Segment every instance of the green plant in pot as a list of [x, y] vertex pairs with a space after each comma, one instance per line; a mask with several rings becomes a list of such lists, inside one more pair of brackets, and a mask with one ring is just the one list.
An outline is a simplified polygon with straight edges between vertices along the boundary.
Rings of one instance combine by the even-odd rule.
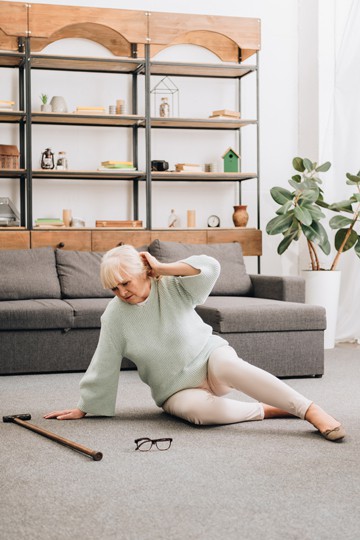
[[283, 236], [277, 250], [280, 255], [286, 251], [293, 241], [298, 241], [302, 234], [306, 237], [312, 270], [323, 270], [320, 266], [318, 254], [319, 247], [326, 255], [330, 254], [331, 248], [327, 232], [321, 222], [326, 217], [322, 209], [327, 209], [338, 213], [328, 221], [331, 228], [337, 230], [334, 240], [336, 254], [329, 270], [335, 270], [341, 254], [354, 247], [355, 252], [360, 259], [360, 237], [354, 228], [359, 220], [360, 206], [360, 171], [355, 175], [347, 173], [347, 184], [356, 187], [355, 193], [348, 199], [331, 204], [325, 203], [320, 174], [328, 171], [331, 166], [330, 161], [318, 166], [306, 158], [295, 157], [293, 161], [293, 166], [296, 172], [289, 181], [292, 190], [281, 187], [273, 187], [270, 192], [273, 199], [280, 206], [276, 212], [277, 216], [269, 221], [266, 227], [266, 232], [270, 235], [282, 234]]
[[41, 103], [44, 105], [46, 105], [48, 102], [48, 95], [42, 93], [40, 96]]

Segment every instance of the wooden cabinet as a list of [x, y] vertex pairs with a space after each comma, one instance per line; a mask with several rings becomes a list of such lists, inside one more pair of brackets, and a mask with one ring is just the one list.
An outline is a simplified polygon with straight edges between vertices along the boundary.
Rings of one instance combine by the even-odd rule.
[[4, 230], [0, 231], [0, 249], [5, 250], [30, 249], [30, 232], [25, 230], [19, 229], [21, 230]]
[[144, 230], [85, 230], [68, 230], [64, 229], [59, 231], [50, 230], [18, 231], [0, 231], [0, 249], [14, 249], [37, 248], [50, 246], [56, 249], [104, 252], [123, 244], [130, 244], [136, 247], [146, 246], [156, 239], [168, 242], [179, 242], [195, 244], [205, 244], [235, 242], [240, 242], [245, 256], [260, 256], [262, 247], [262, 234], [260, 230], [248, 228], [237, 228], [235, 229], [181, 229], [167, 230], [161, 229], [148, 231]]
[[54, 231], [43, 230], [45, 231], [31, 231], [31, 248], [36, 248], [49, 246], [55, 249], [58, 248], [68, 250], [87, 251], [91, 251], [91, 230], [71, 231], [66, 230]]
[[244, 256], [260, 256], [262, 253], [262, 233], [260, 230], [251, 228], [238, 228], [234, 229], [229, 229], [207, 230], [207, 243], [214, 243], [237, 242], [241, 244]]
[[151, 235], [150, 231], [133, 231], [111, 230], [92, 230], [92, 236], [91, 249], [94, 251], [103, 252], [123, 244], [130, 244], [139, 247], [147, 245], [151, 242]]

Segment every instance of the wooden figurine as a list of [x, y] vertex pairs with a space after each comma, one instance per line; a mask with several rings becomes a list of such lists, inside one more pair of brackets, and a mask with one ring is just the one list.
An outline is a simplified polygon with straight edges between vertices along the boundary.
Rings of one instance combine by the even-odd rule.
[[229, 147], [225, 153], [223, 154], [222, 158], [224, 161], [224, 172], [238, 172], [239, 170], [239, 161], [240, 157], [238, 153], [230, 147]]

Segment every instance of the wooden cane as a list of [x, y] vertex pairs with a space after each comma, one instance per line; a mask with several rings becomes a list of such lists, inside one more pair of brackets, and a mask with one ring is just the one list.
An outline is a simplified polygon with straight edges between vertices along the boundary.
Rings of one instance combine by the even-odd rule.
[[18, 414], [20, 415], [3, 416], [3, 422], [8, 422], [15, 423], [19, 425], [37, 433], [54, 441], [78, 451], [87, 455], [91, 457], [95, 461], [100, 461], [104, 455], [101, 452], [95, 451], [75, 442], [72, 441], [57, 435], [53, 433], [28, 422], [31, 418], [31, 414]]

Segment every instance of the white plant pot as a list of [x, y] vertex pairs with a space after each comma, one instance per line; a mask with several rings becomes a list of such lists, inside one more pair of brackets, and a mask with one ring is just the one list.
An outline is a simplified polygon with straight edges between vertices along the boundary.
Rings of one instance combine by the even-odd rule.
[[305, 303], [313, 305], [318, 305], [323, 306], [326, 310], [327, 327], [324, 334], [324, 349], [330, 349], [335, 347], [335, 338], [339, 298], [341, 277], [341, 271], [319, 271], [305, 270], [301, 272], [305, 280]]

